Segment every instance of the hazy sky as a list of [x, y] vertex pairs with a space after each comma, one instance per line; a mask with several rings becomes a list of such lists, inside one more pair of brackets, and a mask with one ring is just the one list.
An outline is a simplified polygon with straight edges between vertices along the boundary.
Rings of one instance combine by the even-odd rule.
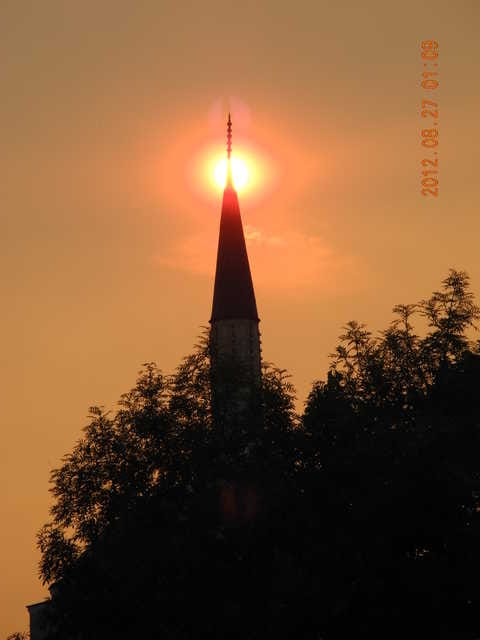
[[[140, 364], [154, 359], [165, 372], [172, 372], [209, 320], [221, 197], [202, 188], [195, 173], [204, 149], [224, 146], [226, 110], [232, 108], [234, 145], [247, 144], [268, 164], [270, 174], [254, 193], [239, 195], [261, 323], [264, 358], [290, 371], [298, 391], [300, 409], [314, 379], [325, 377], [329, 358], [342, 327], [350, 318], [366, 322], [374, 332], [387, 326], [394, 304], [414, 302], [432, 293], [451, 267], [466, 269], [480, 300], [479, 216], [479, 0], [417, 2], [355, 1], [221, 1], [184, 2], [104, 0], [4, 0], [0, 3], [1, 251], [2, 292], [1, 419], [0, 637], [27, 626], [26, 604], [44, 598], [45, 592], [37, 578], [36, 532], [49, 517], [48, 475], [81, 435], [89, 405], [111, 406], [133, 385]], [[435, 99], [439, 105], [439, 198], [421, 196], [421, 159], [434, 157], [421, 143], [421, 99]], [[439, 41], [439, 89], [421, 89], [421, 40]]]

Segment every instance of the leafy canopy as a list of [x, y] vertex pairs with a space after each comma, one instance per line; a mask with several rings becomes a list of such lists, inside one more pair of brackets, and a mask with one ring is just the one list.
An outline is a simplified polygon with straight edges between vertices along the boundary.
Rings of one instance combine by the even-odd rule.
[[[242, 372], [223, 371], [225, 395], [214, 400], [223, 404], [214, 417], [207, 336], [171, 377], [165, 375], [152, 363], [145, 364], [132, 391], [122, 396], [115, 413], [94, 406], [82, 439], [52, 474], [53, 516], [39, 534], [42, 579], [56, 587], [51, 607], [58, 639], [82, 631], [86, 638], [263, 638], [375, 638], [433, 637], [472, 640], [480, 634], [478, 578], [480, 562], [480, 352], [470, 336], [480, 315], [465, 272], [451, 270], [438, 291], [419, 303], [396, 305], [391, 325], [377, 335], [355, 320], [346, 324], [331, 359], [327, 380], [315, 382], [300, 420], [294, 412], [294, 392], [285, 371], [264, 364], [258, 397], [239, 421], [227, 391], [242, 383]], [[237, 421], [234, 430], [226, 428], [233, 415]]]

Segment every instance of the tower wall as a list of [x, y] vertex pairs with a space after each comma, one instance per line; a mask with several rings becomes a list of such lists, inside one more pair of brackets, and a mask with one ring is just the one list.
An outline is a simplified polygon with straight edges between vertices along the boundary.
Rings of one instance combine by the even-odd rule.
[[226, 361], [238, 364], [246, 369], [251, 382], [259, 382], [261, 375], [261, 356], [260, 337], [258, 321], [247, 319], [223, 319], [212, 322], [210, 333], [210, 349], [213, 366], [222, 361]]
[[212, 322], [210, 333], [210, 342], [212, 405], [214, 420], [218, 429], [227, 438], [231, 438], [234, 434], [239, 435], [252, 427], [251, 419], [252, 415], [258, 416], [261, 384], [261, 354], [258, 321], [246, 319], [225, 319]]

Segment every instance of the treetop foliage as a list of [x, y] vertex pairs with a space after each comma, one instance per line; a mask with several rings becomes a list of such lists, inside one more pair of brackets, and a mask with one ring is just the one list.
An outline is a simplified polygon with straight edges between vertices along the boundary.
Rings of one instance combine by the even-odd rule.
[[[276, 440], [289, 437], [296, 423], [294, 390], [285, 371], [264, 362], [262, 370], [261, 402], [256, 415], [250, 415], [249, 428], [241, 429], [227, 441], [219, 438], [214, 426], [211, 403], [208, 339], [204, 334], [194, 353], [185, 358], [173, 376], [165, 376], [152, 361], [144, 364], [132, 389], [120, 397], [118, 409], [113, 413], [101, 407], [90, 407], [89, 421], [72, 452], [64, 457], [62, 466], [51, 473], [52, 493], [55, 499], [51, 512], [52, 518], [41, 530], [38, 537], [42, 558], [39, 571], [44, 582], [51, 583], [61, 579], [84, 551], [97, 540], [110, 526], [134, 512], [140, 502], [177, 487], [193, 487], [209, 479], [213, 481], [222, 467], [222, 476], [232, 476], [236, 466], [258, 464], [262, 449], [261, 461], [274, 459]], [[250, 426], [258, 421], [258, 415], [262, 415], [264, 428], [261, 433]], [[212, 468], [215, 474], [210, 478]]]
[[[451, 269], [439, 290], [419, 303], [396, 305], [390, 325], [376, 336], [364, 325], [351, 320], [342, 330], [326, 380], [314, 382], [302, 416], [295, 415], [295, 392], [285, 371], [264, 363], [256, 399], [239, 418], [229, 403], [230, 391], [244, 383], [242, 370], [223, 369], [223, 392], [212, 399], [208, 338], [205, 333], [193, 353], [183, 360], [173, 377], [163, 374], [154, 363], [145, 363], [132, 390], [121, 396], [116, 412], [93, 406], [82, 438], [52, 474], [53, 504], [50, 521], [39, 533], [42, 579], [56, 588], [50, 613], [54, 622], [51, 640], [82, 631], [83, 638], [288, 638], [338, 640], [354, 635], [361, 638], [440, 638], [474, 640], [480, 634], [478, 576], [480, 565], [480, 343], [471, 341], [480, 315], [465, 272]], [[225, 428], [235, 418], [235, 429]]]

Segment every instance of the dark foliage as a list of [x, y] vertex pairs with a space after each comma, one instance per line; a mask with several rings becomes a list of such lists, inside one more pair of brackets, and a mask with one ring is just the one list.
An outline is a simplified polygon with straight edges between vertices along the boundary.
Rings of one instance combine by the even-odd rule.
[[[115, 415], [93, 407], [86, 433], [52, 478], [55, 501], [51, 522], [39, 533], [42, 578], [55, 585], [51, 613], [60, 639], [81, 631], [83, 638], [297, 638], [302, 639], [387, 638], [477, 638], [480, 632], [478, 573], [480, 566], [480, 355], [466, 334], [480, 314], [472, 298], [466, 273], [451, 270], [440, 291], [416, 305], [399, 305], [389, 328], [376, 337], [356, 322], [348, 323], [333, 357], [327, 381], [314, 383], [301, 420], [295, 415], [293, 390], [284, 372], [265, 365], [257, 401], [229, 431], [212, 418], [207, 339], [182, 364], [173, 378], [167, 378], [151, 363], [145, 365], [133, 390], [122, 397]], [[414, 333], [415, 316], [426, 318], [428, 328], [424, 337]]]

